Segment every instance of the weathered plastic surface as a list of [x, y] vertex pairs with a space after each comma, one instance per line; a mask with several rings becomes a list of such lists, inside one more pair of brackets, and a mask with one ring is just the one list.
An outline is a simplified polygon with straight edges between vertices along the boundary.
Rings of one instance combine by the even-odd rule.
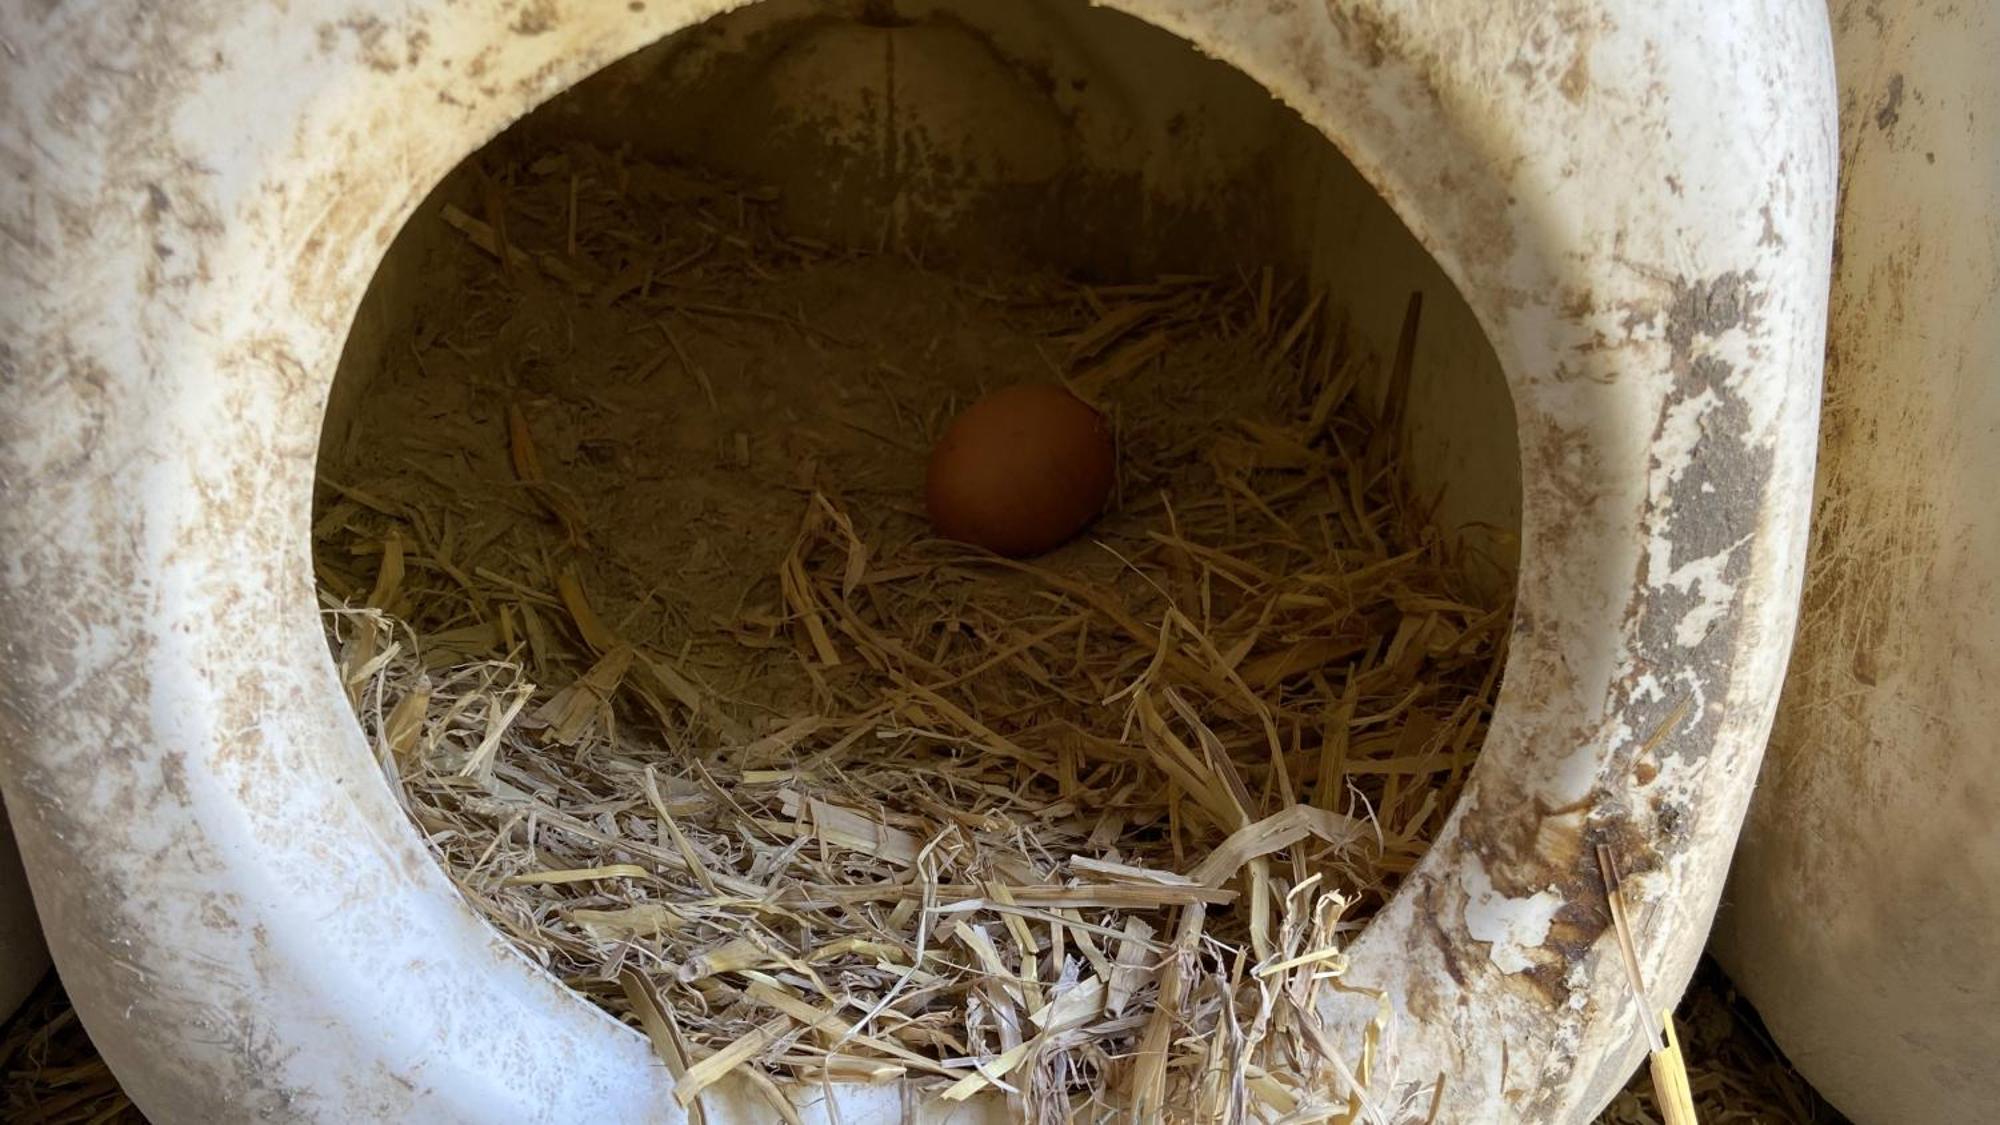
[[[644, 1041], [521, 960], [462, 904], [401, 819], [335, 684], [312, 601], [307, 526], [318, 424], [344, 331], [383, 247], [426, 189], [476, 144], [584, 74], [722, 5], [330, 0], [98, 0], [0, 7], [0, 241], [0, 543], [0, 774], [55, 954], [87, 1025], [121, 1079], [153, 1120], [671, 1121], [681, 1117]], [[1349, 4], [1117, 0], [1257, 79], [1340, 145], [1434, 253], [1488, 331], [1515, 397], [1524, 481], [1519, 621], [1489, 746], [1446, 832], [1401, 893], [1356, 943], [1350, 981], [1384, 991], [1396, 1016], [1370, 1091], [1386, 1117], [1462, 1121], [1581, 1120], [1607, 1099], [1637, 1061], [1637, 1007], [1618, 967], [1591, 845], [1612, 845], [1633, 877], [1643, 966], [1660, 1004], [1671, 1002], [1698, 957], [1758, 764], [1790, 643], [1808, 507], [1833, 203], [1834, 113], [1826, 15], [1812, 3]], [[895, 1088], [840, 1088], [842, 1121], [934, 1117]], [[1374, 1004], [1324, 1013], [1351, 1052]], [[709, 1120], [762, 1120], [766, 1109], [725, 1089]]]
[[1992, 1120], [2000, 1095], [2000, 647], [2000, 226], [2000, 11], [1990, 4], [1936, 5], [1893, 0], [1834, 5], [1841, 89], [1842, 187], [1816, 517], [1798, 650], [1718, 937], [1717, 951], [1797, 1066], [1840, 1110], [1868, 1125]]

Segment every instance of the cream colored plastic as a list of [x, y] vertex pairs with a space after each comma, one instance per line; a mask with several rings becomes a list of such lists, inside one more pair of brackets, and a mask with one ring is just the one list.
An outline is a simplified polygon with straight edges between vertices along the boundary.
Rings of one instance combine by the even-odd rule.
[[2000, 11], [1989, 4], [1935, 6], [1895, 0], [1838, 9], [1835, 24], [1841, 85], [1842, 191], [1816, 518], [1798, 651], [1717, 939], [1720, 957], [1802, 1073], [1847, 1115], [1867, 1125], [1991, 1120], [2000, 1095], [2000, 649], [2000, 225]]

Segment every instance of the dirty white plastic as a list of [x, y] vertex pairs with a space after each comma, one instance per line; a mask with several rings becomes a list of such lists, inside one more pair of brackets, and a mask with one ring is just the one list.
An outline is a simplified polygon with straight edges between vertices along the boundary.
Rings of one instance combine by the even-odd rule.
[[[593, 70], [724, 6], [683, 0], [641, 3], [87, 0], [0, 8], [0, 241], [0, 543], [0, 775], [57, 960], [93, 1038], [152, 1120], [675, 1121], [682, 1117], [645, 1042], [513, 954], [456, 896], [396, 809], [336, 685], [314, 608], [307, 537], [316, 439], [344, 333], [385, 245], [433, 182], [498, 129]], [[1337, 145], [1431, 251], [1489, 337], [1514, 399], [1522, 481], [1520, 604], [1507, 674], [1485, 753], [1447, 830], [1354, 948], [1349, 982], [1384, 994], [1395, 1020], [1370, 1077], [1384, 1119], [1580, 1121], [1606, 1100], [1636, 1062], [1638, 1009], [1613, 952], [1592, 845], [1610, 844], [1632, 875], [1643, 967], [1660, 1005], [1676, 996], [1700, 951], [1755, 772], [1789, 647], [1807, 516], [1833, 198], [1833, 99], [1826, 16], [1815, 4], [1608, 0], [1551, 7], [1122, 0], [1109, 5], [1175, 33], [1259, 82]], [[896, 1087], [836, 1088], [844, 1122], [945, 1117]], [[1357, 1054], [1374, 1001], [1327, 1009], [1340, 1049]], [[730, 1087], [708, 1098], [711, 1121], [763, 1121], [769, 1110]], [[815, 1089], [800, 1093], [809, 1120], [830, 1118]], [[983, 1101], [957, 1119], [999, 1118]]]
[[2000, 266], [2000, 10], [1989, 4], [1935, 6], [1892, 0], [1840, 8], [1835, 23], [1841, 83], [1842, 197], [1830, 330], [1821, 482], [1798, 649], [1716, 948], [1799, 1070], [1848, 1116], [1867, 1125], [1991, 1120], [2000, 1093], [2000, 690]]

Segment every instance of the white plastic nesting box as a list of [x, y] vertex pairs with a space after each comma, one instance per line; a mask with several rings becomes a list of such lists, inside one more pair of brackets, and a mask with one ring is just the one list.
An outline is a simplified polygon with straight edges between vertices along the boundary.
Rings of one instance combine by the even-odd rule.
[[[708, 154], [788, 187], [795, 220], [834, 232], [887, 199], [902, 222], [977, 232], [1008, 200], [1096, 178], [1146, 204], [1094, 254], [1240, 225], [1331, 293], [1365, 343], [1385, 352], [1404, 293], [1430, 295], [1413, 403], [1418, 482], [1445, 489], [1447, 518], [1520, 529], [1518, 610], [1505, 681], [1484, 754], [1443, 837], [1353, 948], [1349, 981], [1387, 993], [1396, 1017], [1368, 1093], [1387, 1119], [1579, 1121], [1607, 1100], [1637, 1061], [1639, 1011], [1618, 961], [1592, 845], [1612, 843], [1632, 877], [1644, 974], [1664, 1006], [1698, 957], [1767, 733], [1792, 630], [1810, 489], [1834, 190], [1833, 98], [1827, 20], [1816, 4], [1583, 2], [1555, 6], [1151, 0], [924, 3], [819, 15], [821, 27], [782, 54], [716, 29], [660, 47], [658, 129], [702, 134]], [[99, 0], [0, 11], [0, 165], [9, 181], [0, 227], [1, 630], [0, 773], [52, 948], [89, 1031], [153, 1120], [639, 1121], [680, 1118], [645, 1041], [523, 961], [459, 900], [385, 790], [334, 677], [314, 607], [307, 531], [315, 458], [338, 358], [384, 248], [443, 173], [510, 122], [604, 66], [732, 6], [696, 0], [503, 4]], [[801, 154], [837, 161], [872, 143], [843, 131], [846, 101], [881, 76], [855, 70], [856, 45], [894, 43], [901, 118], [962, 171], [872, 184], [816, 176]], [[943, 1116], [891, 1087], [835, 1087], [843, 1122]], [[1356, 1049], [1373, 1002], [1325, 1011], [1343, 1049]], [[782, 28], [807, 6], [771, 0], [729, 26]], [[758, 1120], [763, 1107], [725, 1094], [709, 1119]], [[809, 1118], [833, 1117], [818, 1088], [799, 1095]]]
[[2000, 194], [2000, 8], [1893, 2], [1837, 8], [1835, 26], [1842, 96], [1841, 251], [1834, 273], [1817, 508], [1797, 653], [1717, 935], [1716, 953], [1800, 1071], [1841, 1111], [1863, 1125], [1985, 1120], [2000, 1096], [2000, 809], [2000, 512], [1993, 499], [2000, 470], [2000, 239], [1994, 236]]

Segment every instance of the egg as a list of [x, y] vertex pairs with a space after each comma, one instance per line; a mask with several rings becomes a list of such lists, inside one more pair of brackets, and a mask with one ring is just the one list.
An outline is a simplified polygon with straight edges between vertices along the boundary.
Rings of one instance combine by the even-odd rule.
[[998, 390], [980, 399], [954, 419], [931, 453], [927, 468], [926, 495], [928, 514], [939, 535], [1015, 558], [1046, 552], [1076, 536], [1102, 509], [1114, 485], [1115, 449], [1110, 427], [1105, 417], [1059, 384], [1024, 384]]

